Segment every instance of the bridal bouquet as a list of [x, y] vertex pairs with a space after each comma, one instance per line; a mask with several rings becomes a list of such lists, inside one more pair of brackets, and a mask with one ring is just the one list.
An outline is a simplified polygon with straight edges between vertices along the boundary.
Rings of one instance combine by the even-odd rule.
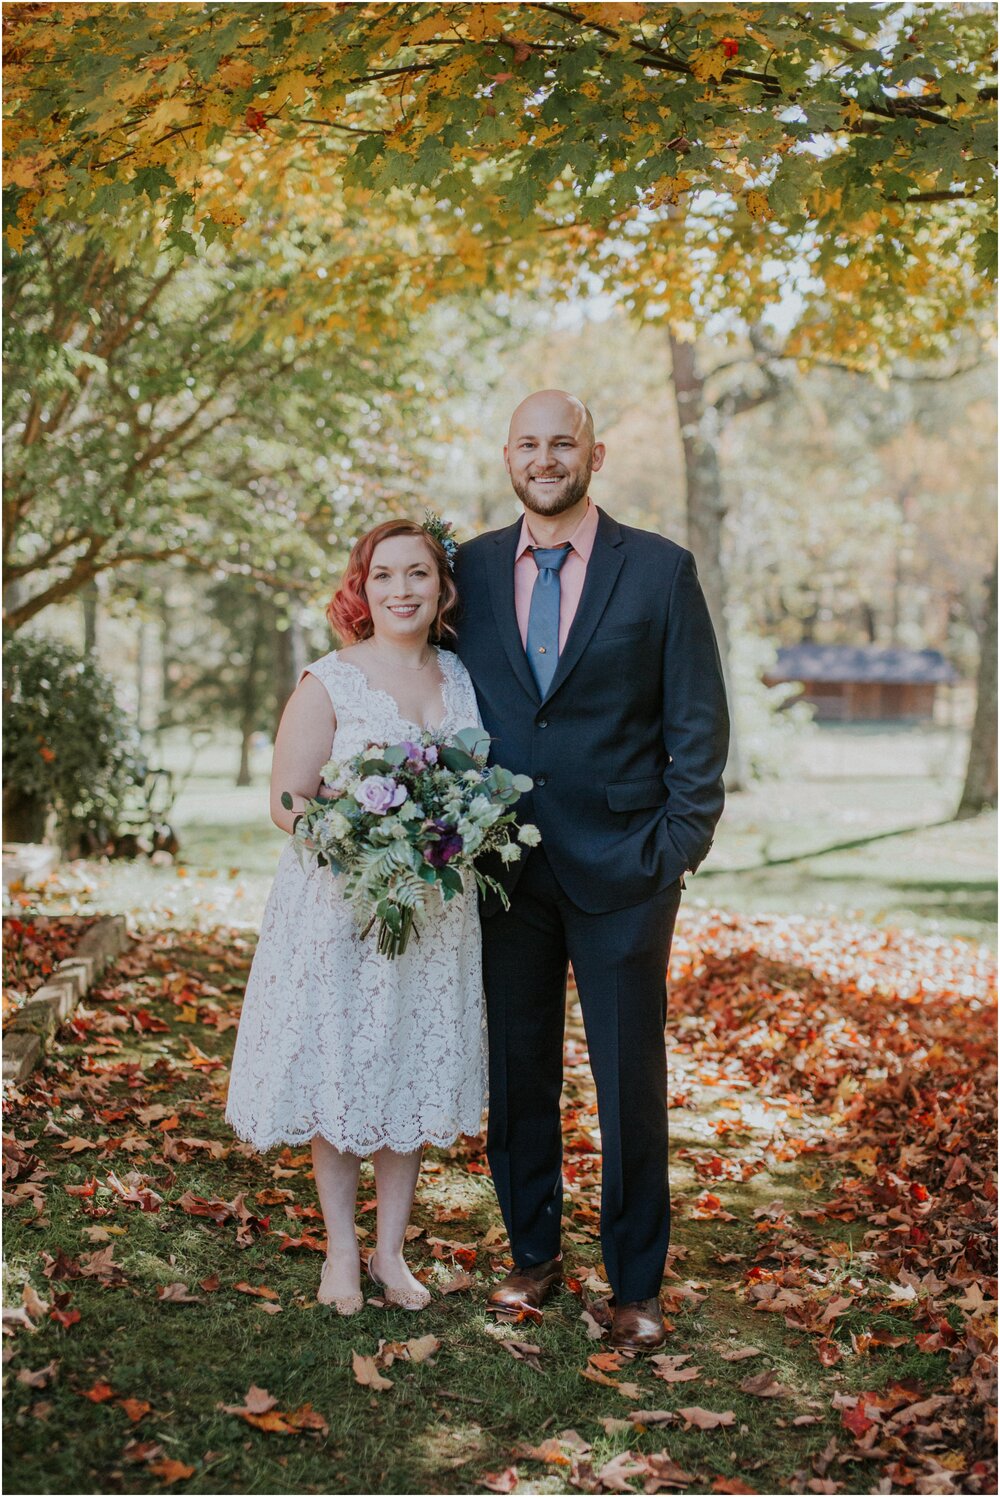
[[[419, 935], [415, 917], [424, 907], [428, 891], [437, 887], [445, 903], [464, 889], [463, 875], [473, 874], [481, 890], [497, 890], [506, 907], [506, 891], [475, 864], [486, 853], [497, 853], [505, 864], [519, 860], [522, 845], [535, 846], [541, 837], [534, 825], [522, 825], [511, 840], [515, 802], [532, 787], [532, 779], [486, 763], [490, 739], [481, 730], [468, 728], [445, 740], [427, 732], [417, 741], [371, 745], [344, 762], [330, 761], [321, 769], [327, 797], [313, 799], [295, 823], [294, 842], [301, 858], [310, 853], [334, 875], [345, 874], [345, 894], [356, 909], [365, 936], [377, 925], [379, 952], [394, 959], [405, 951], [411, 933]], [[286, 791], [281, 802], [289, 810], [293, 799]]]

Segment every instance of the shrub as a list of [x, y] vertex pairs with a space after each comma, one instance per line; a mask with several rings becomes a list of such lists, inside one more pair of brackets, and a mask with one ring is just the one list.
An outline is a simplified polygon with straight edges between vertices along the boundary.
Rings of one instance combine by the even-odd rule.
[[126, 788], [142, 778], [137, 736], [131, 721], [116, 702], [112, 680], [72, 648], [48, 639], [18, 635], [4, 645], [5, 767], [4, 785], [5, 835], [10, 839], [39, 840], [50, 812], [55, 813], [60, 841], [68, 851], [97, 851], [115, 834]]

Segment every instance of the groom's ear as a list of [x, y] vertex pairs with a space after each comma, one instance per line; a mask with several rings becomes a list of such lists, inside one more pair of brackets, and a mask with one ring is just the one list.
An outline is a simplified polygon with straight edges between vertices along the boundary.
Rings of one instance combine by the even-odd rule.
[[508, 446], [506, 443], [503, 448], [503, 459], [506, 472], [510, 475], [511, 470], [510, 467], [508, 450]]
[[595, 442], [592, 450], [591, 465], [593, 471], [598, 471], [603, 465], [606, 454], [606, 445], [600, 442]]

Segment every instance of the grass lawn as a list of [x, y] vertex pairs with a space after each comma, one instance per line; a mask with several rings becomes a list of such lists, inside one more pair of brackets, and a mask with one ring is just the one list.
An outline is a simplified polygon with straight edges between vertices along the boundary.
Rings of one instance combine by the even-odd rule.
[[[571, 1002], [567, 1039], [565, 1244], [572, 1283], [537, 1324], [496, 1324], [484, 1313], [484, 1291], [509, 1260], [479, 1137], [425, 1158], [409, 1256], [436, 1297], [418, 1316], [370, 1304], [359, 1317], [342, 1321], [314, 1300], [324, 1244], [307, 1150], [275, 1150], [262, 1159], [233, 1139], [222, 1118], [227, 1068], [253, 936], [244, 931], [151, 931], [138, 940], [67, 1027], [46, 1065], [9, 1103], [5, 1305], [13, 1307], [7, 1369], [7, 1492], [410, 1493], [625, 1491], [758, 1492], [995, 1491], [988, 1418], [992, 1302], [988, 1244], [995, 1205], [988, 1168], [994, 1045], [990, 956], [967, 941], [895, 937], [851, 924], [692, 911], [675, 947], [669, 1033], [674, 1241], [663, 1297], [673, 1330], [661, 1361], [619, 1359], [589, 1332], [584, 1310], [605, 1291], [596, 1232], [599, 1158], [595, 1108], [578, 1012]], [[362, 1245], [372, 1242], [371, 1176], [365, 1167], [359, 1225]]]
[[[690, 884], [681, 917], [701, 904], [741, 911], [855, 916], [876, 924], [996, 942], [996, 814], [944, 825], [958, 799], [965, 737], [945, 728], [893, 729], [876, 726], [817, 728], [795, 747], [782, 778], [730, 796], [710, 858]], [[51, 913], [142, 910], [142, 922], [207, 927], [221, 923], [257, 927], [283, 839], [267, 815], [268, 746], [254, 752], [252, 786], [237, 789], [232, 782], [238, 752], [233, 740], [221, 734], [194, 752], [183, 737], [167, 735], [154, 757], [175, 772], [180, 792], [171, 817], [181, 839], [179, 865], [154, 867], [146, 860], [64, 865], [41, 892], [41, 908]], [[910, 826], [919, 830], [841, 852], [823, 854], [824, 848]], [[767, 860], [808, 853], [798, 862], [770, 867]]]

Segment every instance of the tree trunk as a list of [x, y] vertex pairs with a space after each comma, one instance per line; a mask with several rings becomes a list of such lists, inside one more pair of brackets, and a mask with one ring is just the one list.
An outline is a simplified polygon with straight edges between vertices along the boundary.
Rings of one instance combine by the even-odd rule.
[[986, 601], [978, 628], [979, 646], [976, 705], [964, 786], [956, 815], [957, 819], [969, 818], [998, 805], [998, 775], [996, 725], [998, 704], [997, 648], [997, 600], [998, 578], [997, 565], [995, 561], [986, 585]]
[[272, 626], [271, 609], [265, 606], [264, 599], [255, 593], [254, 600], [253, 629], [249, 657], [243, 679], [241, 693], [240, 718], [241, 746], [239, 767], [236, 782], [237, 788], [251, 785], [250, 754], [250, 741], [259, 724], [258, 677], [260, 659], [265, 641], [266, 631]]
[[80, 592], [83, 616], [83, 653], [89, 659], [95, 654], [98, 640], [98, 616], [99, 594], [96, 580], [91, 580]]
[[276, 636], [276, 663], [274, 703], [275, 711], [274, 723], [275, 733], [285, 706], [296, 686], [299, 674], [306, 663], [305, 654], [305, 643], [301, 626], [293, 612], [289, 618], [285, 629], [278, 629]]
[[[695, 556], [699, 576], [716, 634], [731, 713], [734, 717], [728, 624], [725, 611], [726, 589], [722, 558], [722, 532], [727, 510], [711, 419], [715, 412], [704, 400], [704, 379], [697, 370], [694, 343], [681, 342], [672, 329], [668, 329], [675, 392], [685, 463], [685, 494], [688, 546]], [[738, 736], [733, 725], [725, 777], [728, 791], [744, 789], [745, 779]]]

